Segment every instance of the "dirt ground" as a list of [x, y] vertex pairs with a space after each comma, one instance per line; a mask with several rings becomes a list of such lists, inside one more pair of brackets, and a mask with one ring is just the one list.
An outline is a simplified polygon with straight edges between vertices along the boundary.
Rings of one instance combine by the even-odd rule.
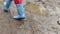
[[[17, 15], [17, 10], [16, 11], [15, 4], [12, 5], [10, 8], [10, 12], [6, 13], [3, 11], [3, 2], [4, 2], [3, 0], [0, 0], [0, 34], [60, 34], [60, 25], [58, 25], [57, 21], [59, 21], [60, 18], [60, 12], [59, 11], [60, 11], [57, 7], [60, 5], [56, 5], [57, 7], [56, 8], [57, 8], [57, 10], [59, 10], [59, 11], [56, 12], [56, 10], [55, 9], [53, 10], [52, 6], [51, 5], [48, 6], [47, 4], [46, 6], [44, 5], [46, 7], [46, 9], [49, 9], [49, 15], [48, 16], [40, 16], [40, 15], [38, 16], [38, 15], [34, 15], [33, 13], [30, 12], [30, 11], [25, 11], [26, 14], [26, 19], [21, 21], [20, 20], [18, 21], [18, 20], [15, 20], [12, 18], [14, 15]], [[47, 7], [46, 6], [47, 6]], [[50, 7], [49, 7], [50, 6]], [[52, 9], [51, 9], [52, 8]], [[55, 12], [54, 12], [55, 11]]]

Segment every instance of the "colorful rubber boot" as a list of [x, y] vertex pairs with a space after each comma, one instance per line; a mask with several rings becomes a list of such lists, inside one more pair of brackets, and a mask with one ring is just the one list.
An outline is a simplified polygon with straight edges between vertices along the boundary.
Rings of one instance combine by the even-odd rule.
[[20, 20], [25, 18], [24, 7], [23, 9], [23, 4], [16, 4], [17, 9], [18, 11], [18, 15], [13, 17], [15, 19], [16, 19]]
[[12, 0], [6, 0], [8, 1], [4, 2], [4, 11], [7, 12], [9, 11], [9, 8], [12, 2]]

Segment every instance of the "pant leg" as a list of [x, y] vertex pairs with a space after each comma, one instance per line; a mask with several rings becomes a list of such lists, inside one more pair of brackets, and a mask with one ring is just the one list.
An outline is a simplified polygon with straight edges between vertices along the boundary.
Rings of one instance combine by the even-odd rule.
[[22, 0], [14, 0], [15, 4], [22, 4]]

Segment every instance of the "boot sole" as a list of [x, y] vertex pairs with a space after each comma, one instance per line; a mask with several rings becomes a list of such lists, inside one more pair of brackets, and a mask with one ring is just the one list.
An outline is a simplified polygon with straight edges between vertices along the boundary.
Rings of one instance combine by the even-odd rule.
[[4, 12], [9, 12], [6, 10], [4, 10]]
[[4, 12], [10, 12], [10, 10], [8, 11], [9, 10], [4, 10]]
[[22, 18], [14, 18], [12, 19], [19, 20], [24, 20], [25, 18], [26, 17]]

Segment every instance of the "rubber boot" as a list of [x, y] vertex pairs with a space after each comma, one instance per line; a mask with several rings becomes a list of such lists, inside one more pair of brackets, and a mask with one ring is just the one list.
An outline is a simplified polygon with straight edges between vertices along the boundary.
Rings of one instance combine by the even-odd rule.
[[13, 18], [17, 20], [21, 20], [25, 18], [25, 16], [23, 4], [16, 4], [17, 9], [18, 13], [18, 15], [13, 17]]
[[12, 0], [6, 0], [8, 1], [4, 2], [4, 11], [7, 12], [9, 11], [9, 8], [12, 2]]

